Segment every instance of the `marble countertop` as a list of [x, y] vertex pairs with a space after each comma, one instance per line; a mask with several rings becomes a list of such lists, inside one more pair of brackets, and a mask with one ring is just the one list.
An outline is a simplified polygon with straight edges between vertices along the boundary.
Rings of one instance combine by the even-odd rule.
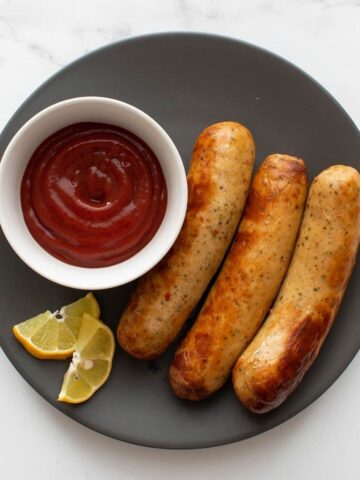
[[[321, 83], [345, 108], [356, 124], [360, 127], [360, 70], [358, 61], [360, 48], [360, 0], [165, 0], [62, 0], [56, 3], [48, 0], [0, 0], [0, 90], [1, 94], [0, 131], [23, 100], [38, 86], [61, 67], [92, 49], [130, 36], [157, 31], [187, 30], [212, 32], [236, 37], [269, 49], [295, 63]], [[228, 446], [196, 451], [164, 451], [133, 446], [104, 437], [81, 426], [64, 416], [44, 401], [23, 381], [0, 349], [0, 376], [2, 383], [0, 401], [0, 477], [9, 480], [25, 477], [29, 479], [143, 479], [181, 479], [192, 476], [200, 480], [232, 477], [271, 480], [317, 478], [354, 480], [360, 478], [360, 464], [358, 456], [360, 413], [357, 403], [360, 395], [359, 354], [338, 381], [314, 404], [286, 423], [260, 436]]]

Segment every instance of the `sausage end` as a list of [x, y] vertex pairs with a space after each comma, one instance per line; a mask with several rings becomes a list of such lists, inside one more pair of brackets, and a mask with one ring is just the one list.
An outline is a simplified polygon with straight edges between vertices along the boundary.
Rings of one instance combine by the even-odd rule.
[[[188, 360], [186, 349], [177, 353], [169, 370], [169, 379], [173, 392], [180, 398], [193, 401], [197, 401], [205, 398], [211, 393], [206, 388], [202, 379], [196, 380], [193, 378], [187, 378], [192, 376], [191, 367]], [[190, 370], [188, 373], [187, 371], [190, 366]]]

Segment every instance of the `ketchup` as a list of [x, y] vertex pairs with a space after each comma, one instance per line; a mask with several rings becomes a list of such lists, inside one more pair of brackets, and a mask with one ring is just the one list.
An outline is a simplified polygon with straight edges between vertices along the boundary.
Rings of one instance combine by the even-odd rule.
[[120, 127], [97, 123], [77, 123], [61, 129], [42, 142], [32, 155], [22, 180], [21, 189], [21, 203], [25, 222], [34, 239], [50, 254], [67, 263], [82, 267], [103, 267], [119, 263], [134, 255], [152, 239], [162, 222], [167, 207], [167, 193], [165, 180], [157, 158], [149, 146], [134, 134]]

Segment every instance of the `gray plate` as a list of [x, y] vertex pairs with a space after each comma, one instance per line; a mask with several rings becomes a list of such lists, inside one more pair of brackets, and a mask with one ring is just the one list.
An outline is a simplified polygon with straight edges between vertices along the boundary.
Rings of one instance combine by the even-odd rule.
[[[298, 155], [306, 160], [310, 178], [331, 164], [342, 163], [359, 167], [360, 141], [359, 132], [347, 115], [332, 97], [299, 69], [268, 52], [236, 40], [204, 34], [169, 33], [144, 36], [120, 42], [98, 50], [78, 60], [59, 72], [37, 90], [19, 109], [3, 131], [0, 143], [0, 156], [13, 135], [27, 119], [48, 105], [70, 97], [89, 95], [107, 96], [126, 101], [140, 108], [160, 122], [174, 140], [186, 164], [190, 159], [193, 142], [203, 128], [212, 123], [225, 120], [234, 120], [246, 124], [254, 134], [257, 148], [257, 165], [268, 154], [278, 152]], [[0, 280], [1, 346], [21, 375], [46, 399], [62, 412], [84, 425], [109, 436], [136, 444], [167, 448], [196, 448], [226, 444], [258, 434], [287, 420], [302, 410], [322, 394], [341, 374], [357, 352], [360, 344], [360, 323], [358, 319], [360, 308], [360, 265], [355, 269], [338, 317], [315, 364], [292, 397], [274, 412], [260, 416], [251, 415], [238, 403], [229, 384], [210, 399], [199, 403], [189, 403], [179, 400], [172, 394], [167, 381], [167, 372], [175, 346], [156, 362], [146, 363], [131, 358], [117, 349], [112, 373], [108, 382], [88, 403], [76, 406], [60, 404], [56, 400], [68, 361], [40, 361], [30, 356], [12, 336], [11, 326], [46, 309], [55, 309], [79, 297], [81, 292], [61, 287], [40, 277], [22, 263], [1, 235]], [[119, 316], [134, 285], [98, 292], [103, 319], [115, 330]]]

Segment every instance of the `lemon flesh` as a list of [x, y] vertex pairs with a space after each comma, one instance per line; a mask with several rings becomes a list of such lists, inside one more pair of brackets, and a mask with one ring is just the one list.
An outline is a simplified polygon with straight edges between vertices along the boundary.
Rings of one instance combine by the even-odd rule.
[[100, 312], [99, 306], [94, 296], [90, 292], [88, 295], [69, 305], [62, 307], [60, 310], [53, 313], [49, 311], [40, 314], [13, 327], [13, 332], [15, 336], [28, 352], [34, 356], [41, 359], [64, 359], [70, 357], [75, 350], [76, 342], [81, 326], [83, 316], [86, 312], [96, 318], [99, 318]]
[[99, 320], [85, 313], [83, 319], [76, 344], [76, 350], [73, 354], [73, 358], [68, 370], [65, 375], [61, 391], [58, 398], [59, 401], [70, 403], [80, 403], [89, 399], [107, 380], [111, 371], [112, 364], [115, 348], [115, 342], [113, 333], [106, 325]]

